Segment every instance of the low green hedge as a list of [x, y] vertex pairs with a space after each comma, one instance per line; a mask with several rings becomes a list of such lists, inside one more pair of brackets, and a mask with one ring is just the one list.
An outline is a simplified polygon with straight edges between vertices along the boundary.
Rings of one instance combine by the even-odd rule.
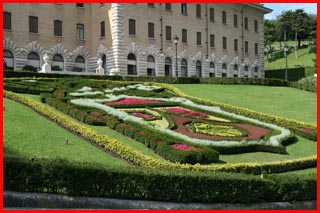
[[[302, 78], [312, 75], [316, 73], [316, 68], [314, 67], [310, 67], [304, 68], [306, 67], [299, 67], [295, 68], [288, 68], [287, 71], [288, 77], [288, 81], [297, 81]], [[273, 70], [265, 70], [265, 77], [268, 78], [282, 79], [283, 81], [285, 78], [285, 69], [277, 69]]]
[[76, 196], [89, 196], [128, 199], [180, 202], [219, 203], [252, 203], [269, 201], [275, 201], [279, 202], [283, 201], [312, 200], [316, 199], [316, 175], [313, 173], [309, 175], [294, 175], [290, 174], [276, 175], [266, 175], [262, 178], [259, 176], [240, 174], [200, 172], [146, 169], [137, 167], [131, 168], [116, 168], [110, 167], [106, 168], [101, 165], [75, 162], [69, 162], [63, 159], [37, 159], [33, 160], [11, 157], [6, 157], [4, 163], [4, 190], [31, 192], [44, 192], [66, 194]]
[[273, 86], [288, 86], [288, 83], [285, 81], [277, 79], [267, 78], [239, 78], [215, 77], [213, 78], [202, 78], [200, 79], [200, 83], [205, 84], [217, 84], [236, 85], [254, 85]]

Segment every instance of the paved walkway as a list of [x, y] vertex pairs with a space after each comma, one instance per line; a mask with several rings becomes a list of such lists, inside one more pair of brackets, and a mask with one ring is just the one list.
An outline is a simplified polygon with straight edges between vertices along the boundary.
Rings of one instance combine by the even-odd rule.
[[62, 195], [41, 193], [25, 193], [8, 191], [4, 191], [4, 209], [142, 209], [167, 210], [174, 209], [178, 210], [187, 209], [193, 210], [198, 209], [214, 210], [231, 209], [235, 210], [246, 209], [267, 209], [271, 210], [280, 209], [316, 209], [316, 201], [308, 201], [289, 203], [291, 202], [276, 202], [270, 203], [248, 204], [240, 204], [218, 203], [212, 204], [190, 203], [159, 202], [152, 201], [132, 200], [86, 197], [79, 197]]

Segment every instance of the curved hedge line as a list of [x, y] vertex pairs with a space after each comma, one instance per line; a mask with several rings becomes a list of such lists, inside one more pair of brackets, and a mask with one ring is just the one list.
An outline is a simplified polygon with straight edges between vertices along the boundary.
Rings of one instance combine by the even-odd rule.
[[248, 203], [277, 201], [316, 200], [316, 184], [317, 184], [315, 172], [310, 174], [304, 175], [280, 174], [282, 175], [266, 175], [262, 178], [258, 176], [242, 174], [236, 174], [188, 171], [179, 171], [137, 168], [121, 168], [105, 167], [101, 165], [85, 163], [70, 162], [64, 159], [36, 159], [33, 161], [23, 158], [7, 157], [4, 162], [4, 189], [7, 190], [31, 192], [44, 192], [65, 194], [77, 196], [90, 196], [129, 199], [149, 200], [179, 202], [191, 202], [212, 203], [216, 202], [225, 203]]
[[195, 97], [187, 95], [177, 88], [173, 86], [167, 84], [157, 83], [151, 83], [155, 85], [163, 87], [174, 92], [180, 96], [189, 99], [198, 103], [210, 106], [217, 106], [226, 111], [256, 119], [267, 122], [272, 123], [274, 123], [283, 127], [292, 127], [301, 128], [301, 127], [315, 129], [318, 127], [314, 124], [307, 123], [305, 122], [301, 122], [291, 119], [287, 119], [282, 117], [276, 116], [271, 115], [254, 111], [244, 108], [232, 106], [231, 105], [210, 101]]
[[233, 172], [253, 174], [270, 173], [279, 173], [281, 172], [316, 167], [316, 156], [309, 157], [292, 160], [288, 160], [276, 162], [256, 163], [242, 163], [218, 165], [205, 165], [203, 166], [199, 164], [192, 165], [188, 164], [173, 163], [160, 161], [144, 155], [130, 147], [122, 144], [122, 143], [106, 135], [99, 134], [95, 131], [69, 119], [69, 116], [60, 113], [53, 110], [49, 107], [24, 96], [10, 92], [4, 90], [4, 96], [6, 97], [24, 104], [32, 108], [41, 114], [47, 116], [59, 124], [91, 141], [96, 143], [108, 150], [115, 153], [125, 159], [143, 167], [152, 168], [169, 168], [181, 170], [216, 171]]

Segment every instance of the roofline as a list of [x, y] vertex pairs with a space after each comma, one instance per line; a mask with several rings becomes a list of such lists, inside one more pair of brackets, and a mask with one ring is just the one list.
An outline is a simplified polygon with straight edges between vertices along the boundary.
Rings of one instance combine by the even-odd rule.
[[273, 10], [263, 6], [262, 4], [256, 4], [250, 3], [252, 4], [245, 4], [247, 5], [263, 11], [265, 13], [263, 14], [271, 13]]

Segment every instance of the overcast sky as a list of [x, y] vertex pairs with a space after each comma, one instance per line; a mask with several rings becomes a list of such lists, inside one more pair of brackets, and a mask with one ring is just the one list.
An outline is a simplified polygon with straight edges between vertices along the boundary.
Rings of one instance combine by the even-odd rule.
[[305, 12], [309, 14], [316, 14], [317, 12], [317, 4], [315, 3], [265, 3], [264, 6], [273, 10], [273, 12], [265, 15], [265, 19], [274, 19], [284, 11], [290, 10], [303, 9], [304, 9]]

